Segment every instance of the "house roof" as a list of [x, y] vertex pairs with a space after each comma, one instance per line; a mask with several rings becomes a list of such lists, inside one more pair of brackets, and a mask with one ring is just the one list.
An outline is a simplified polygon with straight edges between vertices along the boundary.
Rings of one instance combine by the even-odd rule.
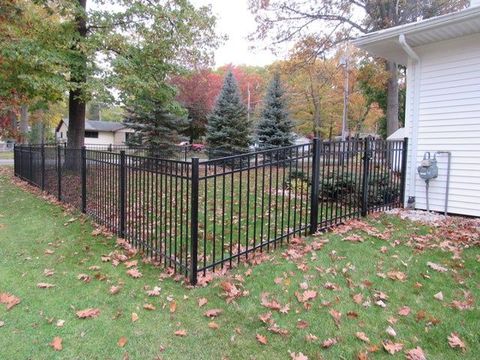
[[[111, 132], [115, 132], [122, 129], [126, 127], [124, 123], [106, 121], [90, 120], [85, 120], [85, 130], [88, 131]], [[63, 121], [68, 128], [69, 119], [62, 119], [56, 129], [57, 133]]]
[[408, 57], [400, 44], [399, 39], [400, 35], [404, 35], [408, 44], [413, 48], [419, 46], [445, 40], [452, 39], [477, 33], [480, 33], [480, 6], [473, 6], [466, 9], [453, 13], [431, 18], [413, 23], [394, 27], [370, 33], [362, 36], [354, 40], [353, 44], [360, 48], [365, 50], [372, 54], [404, 65], [407, 63]]

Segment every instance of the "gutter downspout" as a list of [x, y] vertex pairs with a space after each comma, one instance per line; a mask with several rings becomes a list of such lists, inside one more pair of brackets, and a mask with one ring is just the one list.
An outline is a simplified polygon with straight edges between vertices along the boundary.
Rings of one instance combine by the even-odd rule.
[[421, 63], [420, 58], [407, 42], [404, 34], [400, 34], [398, 40], [399, 44], [407, 55], [408, 55], [411, 66], [407, 67], [407, 71], [413, 64], [414, 71], [413, 75], [414, 79], [413, 88], [413, 98], [412, 119], [411, 134], [406, 134], [411, 136], [411, 140], [409, 143], [410, 154], [409, 159], [410, 159], [409, 176], [409, 184], [408, 191], [405, 192], [404, 205], [407, 204], [407, 200], [411, 197], [415, 198], [416, 168], [417, 158], [418, 136], [419, 109], [420, 107], [420, 75], [421, 77], [420, 69]]

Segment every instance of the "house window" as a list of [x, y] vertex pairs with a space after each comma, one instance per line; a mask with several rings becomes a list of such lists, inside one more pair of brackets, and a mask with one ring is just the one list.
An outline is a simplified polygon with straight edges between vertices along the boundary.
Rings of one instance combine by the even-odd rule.
[[85, 138], [98, 138], [98, 132], [96, 131], [85, 131]]

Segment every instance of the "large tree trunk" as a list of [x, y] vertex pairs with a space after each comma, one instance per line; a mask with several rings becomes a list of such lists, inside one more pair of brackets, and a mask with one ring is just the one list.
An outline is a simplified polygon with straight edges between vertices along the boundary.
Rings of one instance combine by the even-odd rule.
[[27, 142], [28, 128], [28, 106], [26, 105], [21, 105], [20, 112], [20, 117], [19, 128], [21, 139], [21, 143], [25, 143]]
[[398, 79], [398, 75], [397, 64], [393, 62], [387, 61], [386, 64], [386, 69], [389, 73], [389, 79], [387, 85], [387, 112], [386, 116], [387, 120], [387, 136], [391, 135], [394, 132], [398, 129], [399, 125], [399, 96]]
[[67, 149], [65, 153], [65, 168], [68, 170], [76, 170], [80, 169], [81, 163], [81, 157], [79, 151], [72, 151], [72, 149], [80, 149], [84, 144], [86, 103], [83, 90], [86, 82], [86, 76], [87, 60], [85, 56], [79, 48], [77, 44], [87, 37], [86, 17], [85, 13], [87, 0], [78, 0], [78, 4], [82, 11], [78, 12], [75, 19], [79, 38], [78, 42], [71, 47], [77, 52], [75, 62], [71, 68], [71, 89], [69, 93], [69, 119], [67, 141]]

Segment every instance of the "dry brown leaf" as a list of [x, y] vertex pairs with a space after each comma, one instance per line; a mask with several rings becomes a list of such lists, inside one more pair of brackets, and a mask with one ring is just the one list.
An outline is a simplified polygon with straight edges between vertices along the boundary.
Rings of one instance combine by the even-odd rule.
[[174, 335], [175, 334], [177, 336], [183, 337], [187, 335], [187, 334], [186, 330], [182, 330], [184, 329], [175, 331]]
[[407, 279], [407, 275], [404, 273], [400, 271], [391, 271], [387, 272], [387, 275], [390, 279], [395, 280], [404, 281]]
[[259, 318], [263, 323], [267, 324], [271, 322], [271, 318], [272, 314], [271, 312], [267, 312], [269, 313], [261, 314], [260, 313]]
[[362, 351], [358, 353], [356, 359], [359, 360], [368, 360], [368, 352], [364, 351]]
[[353, 234], [344, 238], [343, 239], [344, 241], [357, 242], [364, 242], [364, 240], [362, 236], [355, 234]]
[[448, 269], [438, 264], [431, 262], [427, 262], [427, 265], [434, 270], [440, 272], [447, 272], [448, 270]]
[[217, 316], [223, 312], [223, 310], [221, 309], [209, 309], [211, 310], [207, 310], [204, 314], [204, 316], [211, 318], [217, 317]]
[[361, 304], [363, 301], [363, 295], [361, 293], [357, 293], [352, 296], [353, 300], [356, 304]]
[[110, 294], [112, 294], [113, 295], [118, 293], [121, 289], [121, 287], [120, 286], [116, 286], [112, 285], [109, 290]]
[[87, 283], [91, 281], [91, 277], [89, 275], [85, 274], [80, 274], [77, 276], [77, 280], [78, 279], [86, 283]]
[[173, 313], [171, 314], [175, 313], [177, 306], [177, 305], [176, 301], [171, 301], [169, 305], [170, 313]]
[[138, 278], [142, 277], [142, 274], [137, 268], [133, 268], [129, 270], [128, 269], [127, 274], [133, 278]]
[[156, 308], [153, 304], [147, 303], [148, 304], [144, 304], [143, 307], [145, 310], [149, 310], [152, 311], [156, 309]]
[[465, 343], [460, 339], [458, 333], [452, 332], [448, 337], [448, 343], [450, 347], [455, 348], [459, 348], [463, 350], [461, 351], [465, 351], [466, 349]]
[[89, 309], [81, 310], [76, 312], [77, 317], [81, 319], [91, 318], [95, 318], [99, 316], [100, 312], [101, 311], [97, 308], [87, 308]]
[[356, 332], [356, 334], [355, 334], [357, 338], [367, 343], [371, 342], [370, 341], [370, 340], [367, 335], [363, 332]]
[[219, 328], [219, 325], [215, 322], [213, 321], [208, 323], [208, 327], [215, 330]]
[[20, 298], [17, 297], [9, 293], [0, 293], [0, 303], [5, 304], [7, 309], [8, 310], [9, 310], [21, 302]]
[[302, 353], [300, 352], [298, 353], [290, 352], [290, 356], [292, 360], [308, 360], [308, 357]]
[[127, 261], [126, 260], [125, 265], [127, 269], [134, 267], [136, 267], [138, 264], [138, 260], [133, 260], [131, 261]]
[[54, 337], [54, 338], [50, 344], [49, 345], [56, 351], [61, 351], [63, 349], [62, 344], [62, 338], [58, 337]]
[[46, 283], [40, 282], [42, 283], [37, 283], [37, 288], [46, 289], [51, 288], [56, 286], [54, 284]]
[[318, 338], [318, 337], [310, 333], [305, 336], [305, 340], [308, 342], [312, 342], [317, 340]]
[[121, 337], [120, 337], [117, 343], [118, 346], [123, 348], [126, 344], [128, 340], [127, 339], [127, 338], [123, 336]]
[[434, 297], [436, 299], [440, 301], [443, 301], [444, 297], [443, 298], [443, 293], [441, 292], [439, 292], [435, 294]]
[[132, 322], [136, 322], [139, 318], [138, 314], [134, 312], [131, 314], [131, 320]]
[[329, 312], [333, 319], [337, 327], [339, 326], [341, 317], [342, 314], [334, 309], [330, 309], [330, 311]]
[[55, 272], [54, 271], [53, 269], [44, 269], [44, 273], [43, 271], [44, 276], [48, 277], [53, 276]]
[[268, 342], [266, 336], [260, 334], [256, 334], [256, 338], [259, 343], [263, 345], [266, 345]]
[[147, 293], [148, 296], [155, 297], [160, 295], [161, 289], [160, 287], [155, 286], [152, 290], [148, 290]]
[[203, 298], [199, 298], [198, 301], [198, 306], [201, 307], [207, 304], [208, 302], [208, 300], [206, 298], [202, 297]]
[[406, 354], [406, 359], [409, 360], [426, 360], [426, 357], [423, 351], [420, 347], [417, 347], [414, 349], [409, 350]]
[[328, 338], [322, 342], [322, 348], [329, 348], [334, 345], [338, 343], [337, 342], [336, 338]]
[[410, 308], [407, 306], [403, 306], [403, 307], [399, 309], [398, 314], [399, 315], [404, 316], [408, 316], [410, 312]]
[[397, 352], [401, 351], [403, 348], [403, 344], [399, 343], [395, 343], [389, 340], [383, 342], [383, 346], [385, 350], [386, 351], [390, 354], [394, 354]]

